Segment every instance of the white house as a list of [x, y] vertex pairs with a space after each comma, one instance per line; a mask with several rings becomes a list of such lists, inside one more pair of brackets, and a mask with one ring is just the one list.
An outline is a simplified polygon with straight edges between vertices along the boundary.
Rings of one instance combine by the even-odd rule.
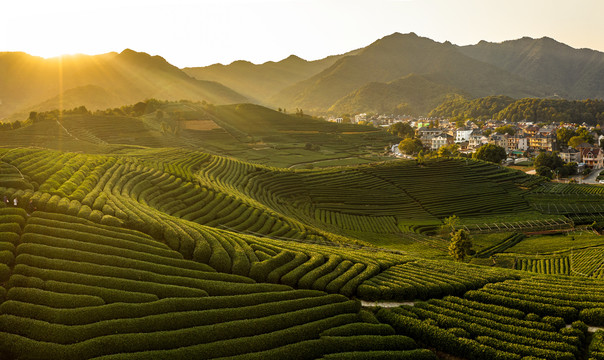
[[460, 128], [456, 130], [455, 135], [455, 143], [460, 143], [465, 141], [469, 141], [471, 135], [473, 131], [473, 129], [464, 127], [465, 128]]

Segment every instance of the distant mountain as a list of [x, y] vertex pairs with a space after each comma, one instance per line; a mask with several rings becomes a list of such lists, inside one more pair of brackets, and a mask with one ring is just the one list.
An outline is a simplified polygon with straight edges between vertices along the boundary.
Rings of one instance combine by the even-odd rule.
[[184, 68], [183, 71], [196, 79], [214, 81], [219, 82], [250, 98], [263, 102], [270, 97], [285, 88], [318, 73], [331, 65], [343, 56], [356, 53], [352, 51], [344, 55], [336, 55], [314, 61], [307, 61], [299, 57], [292, 55], [278, 62], [271, 61], [257, 65], [247, 61], [236, 61], [228, 65], [216, 64], [205, 67]]
[[465, 94], [462, 90], [449, 86], [436, 83], [418, 75], [412, 74], [391, 82], [386, 83], [372, 82], [356, 90], [342, 98], [329, 108], [329, 112], [338, 114], [368, 112], [380, 114], [384, 113], [418, 115], [425, 115], [452, 95], [457, 94]]
[[[211, 81], [201, 81], [192, 78], [160, 57], [125, 49], [122, 53], [109, 53], [95, 56], [77, 55], [45, 59], [22, 53], [0, 53], [0, 118], [23, 109], [34, 108], [45, 102], [54, 103], [66, 94], [68, 98], [77, 99], [79, 103], [93, 109], [99, 106], [118, 106], [150, 98], [173, 100], [183, 99], [202, 100], [219, 104], [245, 102], [247, 98], [221, 84]], [[99, 101], [99, 94], [108, 95], [105, 99]], [[65, 102], [63, 97], [63, 106], [68, 106]]]
[[429, 112], [450, 94], [458, 94], [469, 100], [489, 96], [507, 96], [512, 98], [587, 99], [604, 99], [604, 53], [587, 49], [575, 49], [549, 38], [534, 39], [526, 38], [498, 43], [481, 42], [470, 46], [457, 46], [448, 42], [440, 43], [413, 33], [405, 34], [395, 33], [378, 40], [364, 48], [314, 61], [307, 61], [293, 55], [276, 63], [272, 61], [257, 65], [244, 61], [236, 61], [228, 65], [217, 64], [205, 67], [179, 69], [160, 57], [128, 50], [94, 56], [79, 55], [45, 59], [22, 53], [0, 53], [0, 119], [10, 116], [21, 117], [29, 111], [42, 111], [57, 107], [68, 108], [83, 105], [90, 109], [114, 107], [151, 98], [166, 100], [186, 99], [221, 104], [252, 102], [276, 108], [294, 109], [301, 108], [307, 114], [333, 114], [353, 112], [403, 112], [421, 115]]
[[491, 43], [483, 41], [475, 45], [459, 47], [461, 52], [475, 59], [492, 64], [515, 75], [544, 85], [550, 88], [560, 97], [574, 99], [597, 98], [604, 99], [604, 53], [588, 49], [576, 49], [547, 37], [536, 39], [525, 37], [520, 39], [498, 43]]
[[421, 75], [432, 82], [460, 89], [473, 97], [501, 94], [517, 97], [534, 96], [538, 97], [548, 95], [548, 89], [519, 77], [493, 65], [475, 59], [465, 55], [455, 46], [449, 43], [440, 43], [416, 35], [396, 33], [378, 40], [360, 51], [355, 55], [345, 56], [323, 71], [282, 91], [282, 92], [270, 99], [271, 103], [289, 107], [299, 107], [312, 112], [325, 112], [341, 98], [371, 82], [389, 82], [411, 74]]

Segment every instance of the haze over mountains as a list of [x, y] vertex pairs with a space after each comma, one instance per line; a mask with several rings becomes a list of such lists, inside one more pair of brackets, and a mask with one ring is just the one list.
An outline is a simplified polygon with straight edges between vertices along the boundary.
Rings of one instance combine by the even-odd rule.
[[[271, 96], [257, 98], [264, 104], [276, 107], [293, 108], [299, 107], [311, 112], [323, 113], [330, 112], [335, 114], [352, 111], [398, 112], [407, 110], [415, 114], [425, 114], [432, 103], [440, 101], [444, 94], [458, 94], [472, 98], [493, 95], [507, 95], [515, 98], [530, 97], [561, 97], [571, 99], [604, 98], [604, 53], [586, 49], [575, 49], [549, 38], [535, 39], [526, 38], [500, 43], [481, 42], [476, 45], [459, 47], [447, 42], [439, 43], [412, 33], [406, 34], [395, 33], [378, 40], [366, 47], [336, 58], [329, 58], [336, 61], [321, 70], [303, 80], [291, 77], [286, 81], [281, 78], [281, 83], [291, 85], [280, 88], [276, 85]], [[250, 73], [238, 73], [238, 80], [227, 85], [250, 97], [251, 93], [269, 95], [250, 80], [256, 72], [249, 66]], [[212, 67], [184, 69], [189, 74], [202, 80]], [[317, 62], [297, 62], [297, 66], [310, 72], [316, 69]], [[239, 65], [234, 63], [226, 66], [221, 65], [221, 72], [228, 73], [230, 67], [234, 68]], [[207, 79], [227, 83], [223, 78], [208, 75]], [[264, 73], [270, 79], [279, 75]], [[277, 63], [285, 67], [287, 60]], [[238, 83], [245, 84], [247, 88], [239, 87]]]
[[162, 58], [130, 50], [94, 56], [79, 55], [45, 59], [21, 53], [0, 53], [0, 118], [19, 119], [32, 110], [66, 109], [84, 105], [90, 109], [103, 109], [152, 98], [171, 100], [186, 99], [221, 104], [251, 102], [288, 109], [302, 108], [306, 113], [337, 114], [360, 111], [424, 115], [454, 93], [469, 98], [493, 95], [507, 95], [515, 98], [530, 97], [548, 97], [574, 99], [604, 98], [604, 53], [587, 49], [575, 49], [549, 38], [536, 39], [526, 38], [498, 43], [481, 42], [471, 46], [457, 46], [447, 42], [441, 43], [413, 34], [394, 33], [376, 41], [364, 48], [314, 61], [307, 61], [293, 55], [283, 60], [256, 65], [245, 61], [237, 61], [227, 65], [218, 64], [205, 67], [178, 69]]
[[193, 79], [160, 57], [125, 49], [122, 53], [111, 53], [94, 56], [79, 55], [45, 59], [22, 53], [0, 53], [0, 119], [16, 112], [26, 112], [30, 110], [49, 110], [61, 107], [67, 109], [77, 106], [84, 105], [91, 109], [102, 109], [119, 106], [150, 98], [157, 98], [169, 100], [189, 99], [194, 100], [204, 100], [214, 103], [231, 103], [247, 101], [245, 97], [216, 82]]

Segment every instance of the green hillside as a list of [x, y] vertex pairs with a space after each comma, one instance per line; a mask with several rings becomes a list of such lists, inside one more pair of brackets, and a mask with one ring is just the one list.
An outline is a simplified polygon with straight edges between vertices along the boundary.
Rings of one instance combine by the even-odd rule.
[[536, 122], [571, 122], [579, 124], [584, 123], [596, 125], [604, 119], [604, 100], [573, 100], [526, 98], [517, 100], [504, 96], [491, 96], [472, 100], [459, 97], [451, 97], [435, 108], [430, 112], [428, 116], [467, 119], [493, 119], [515, 121], [520, 121], [524, 120]]
[[[144, 147], [181, 147], [189, 149], [200, 149], [207, 152], [229, 156], [258, 163], [284, 167], [296, 166], [301, 167], [327, 166], [333, 161], [352, 164], [368, 163], [385, 159], [384, 149], [398, 142], [398, 138], [388, 133], [369, 126], [330, 123], [321, 119], [279, 112], [256, 105], [247, 104], [216, 106], [209, 104], [186, 101], [176, 102], [159, 102], [152, 100], [126, 107], [100, 112], [67, 111], [61, 114], [57, 111], [42, 113], [34, 123], [12, 131], [0, 131], [0, 140], [3, 146], [34, 146], [69, 151], [80, 151], [99, 153], [122, 151]], [[138, 111], [131, 110], [138, 105], [142, 106]]]
[[370, 83], [342, 98], [329, 108], [329, 113], [342, 114], [352, 114], [366, 112], [381, 114], [408, 114], [418, 116], [426, 114], [443, 102], [449, 97], [455, 94], [463, 94], [461, 90], [438, 84], [418, 75], [410, 75], [388, 83]]

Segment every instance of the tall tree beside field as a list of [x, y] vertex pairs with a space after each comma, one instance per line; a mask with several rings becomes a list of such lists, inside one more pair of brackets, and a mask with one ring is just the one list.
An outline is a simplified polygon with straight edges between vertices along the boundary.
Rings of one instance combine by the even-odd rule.
[[464, 229], [460, 229], [452, 234], [450, 242], [448, 249], [450, 254], [454, 260], [459, 261], [463, 261], [468, 254], [469, 256], [471, 252], [472, 242], [468, 231]]

